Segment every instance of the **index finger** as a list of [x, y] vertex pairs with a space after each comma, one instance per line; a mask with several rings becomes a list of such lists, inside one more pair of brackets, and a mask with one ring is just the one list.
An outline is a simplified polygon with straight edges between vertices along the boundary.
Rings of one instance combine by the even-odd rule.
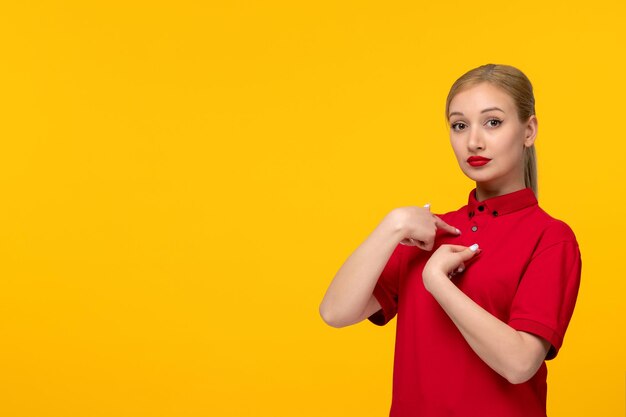
[[441, 229], [453, 234], [457, 234], [457, 235], [461, 233], [460, 230], [448, 224], [435, 215], [433, 215], [435, 218], [435, 224], [437, 228]]

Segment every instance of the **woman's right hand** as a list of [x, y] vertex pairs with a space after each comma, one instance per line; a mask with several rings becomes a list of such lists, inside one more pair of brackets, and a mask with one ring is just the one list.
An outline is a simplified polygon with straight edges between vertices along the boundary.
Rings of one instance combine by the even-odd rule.
[[455, 235], [459, 235], [460, 231], [456, 228], [446, 223], [437, 216], [430, 212], [430, 205], [422, 207], [411, 206], [396, 208], [392, 212], [398, 222], [400, 222], [403, 233], [403, 239], [398, 243], [409, 246], [417, 246], [424, 250], [431, 251], [434, 245], [435, 237], [438, 228]]

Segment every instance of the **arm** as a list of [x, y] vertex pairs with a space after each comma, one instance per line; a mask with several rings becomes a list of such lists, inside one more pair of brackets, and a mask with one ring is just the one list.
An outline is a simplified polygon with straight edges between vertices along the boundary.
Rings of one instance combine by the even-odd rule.
[[372, 294], [377, 281], [391, 255], [398, 244], [403, 238], [403, 228], [395, 210], [389, 213], [370, 235], [352, 254], [344, 263], [336, 274], [328, 288], [319, 308], [320, 314], [326, 323], [334, 327], [342, 327], [357, 323], [380, 309], [380, 305]]
[[460, 231], [442, 220], [427, 208], [409, 206], [394, 209], [389, 213], [365, 241], [355, 251], [345, 262], [335, 276], [329, 287], [319, 308], [320, 314], [326, 323], [334, 327], [342, 327], [360, 322], [382, 308], [373, 294], [376, 285], [399, 242], [407, 246], [417, 246], [424, 250], [432, 250], [436, 234], [438, 229], [454, 234], [460, 233]]
[[[452, 320], [475, 353], [491, 368], [510, 382], [516, 384], [525, 382], [535, 374], [544, 360], [550, 346], [549, 342], [544, 339], [529, 333], [518, 331], [500, 320], [485, 310], [465, 294], [442, 272], [431, 269], [430, 273], [425, 273], [423, 277], [426, 288], [433, 296]], [[469, 249], [463, 248], [462, 252], [466, 252], [463, 261], [471, 258], [474, 253]]]

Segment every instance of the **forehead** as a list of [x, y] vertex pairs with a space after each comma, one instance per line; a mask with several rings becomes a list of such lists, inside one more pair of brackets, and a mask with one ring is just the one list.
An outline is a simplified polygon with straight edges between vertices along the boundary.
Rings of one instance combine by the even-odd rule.
[[515, 108], [513, 100], [505, 91], [489, 83], [484, 82], [477, 85], [467, 88], [456, 94], [450, 103], [449, 110], [449, 115], [453, 112], [460, 112], [465, 115], [472, 114], [480, 114], [481, 110], [493, 107], [498, 107], [506, 113], [514, 112]]

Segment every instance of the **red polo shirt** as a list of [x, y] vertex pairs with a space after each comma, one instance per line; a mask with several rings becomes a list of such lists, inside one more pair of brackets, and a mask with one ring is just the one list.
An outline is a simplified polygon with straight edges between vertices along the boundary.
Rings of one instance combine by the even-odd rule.
[[462, 273], [451, 279], [468, 296], [490, 313], [515, 329], [535, 334], [549, 341], [552, 345], [546, 359], [552, 359], [557, 355], [574, 309], [580, 282], [582, 261], [576, 237], [567, 224], [550, 216], [539, 206], [532, 189], [527, 188], [477, 202], [474, 188], [469, 195], [468, 204], [458, 210], [439, 215], [445, 222], [460, 229], [463, 234], [456, 236], [438, 230], [432, 252], [424, 251], [417, 247], [398, 245], [386, 265], [374, 289], [374, 295], [383, 308], [368, 318], [373, 324], [384, 325], [397, 314], [391, 417], [436, 417], [440, 416], [487, 417], [546, 417], [547, 371], [545, 362], [530, 380], [521, 384], [512, 384], [494, 371], [473, 351], [453, 322], [430, 293], [424, 287], [422, 277], [423, 268], [430, 255], [442, 244], [450, 243], [468, 246], [477, 242], [483, 251]]

